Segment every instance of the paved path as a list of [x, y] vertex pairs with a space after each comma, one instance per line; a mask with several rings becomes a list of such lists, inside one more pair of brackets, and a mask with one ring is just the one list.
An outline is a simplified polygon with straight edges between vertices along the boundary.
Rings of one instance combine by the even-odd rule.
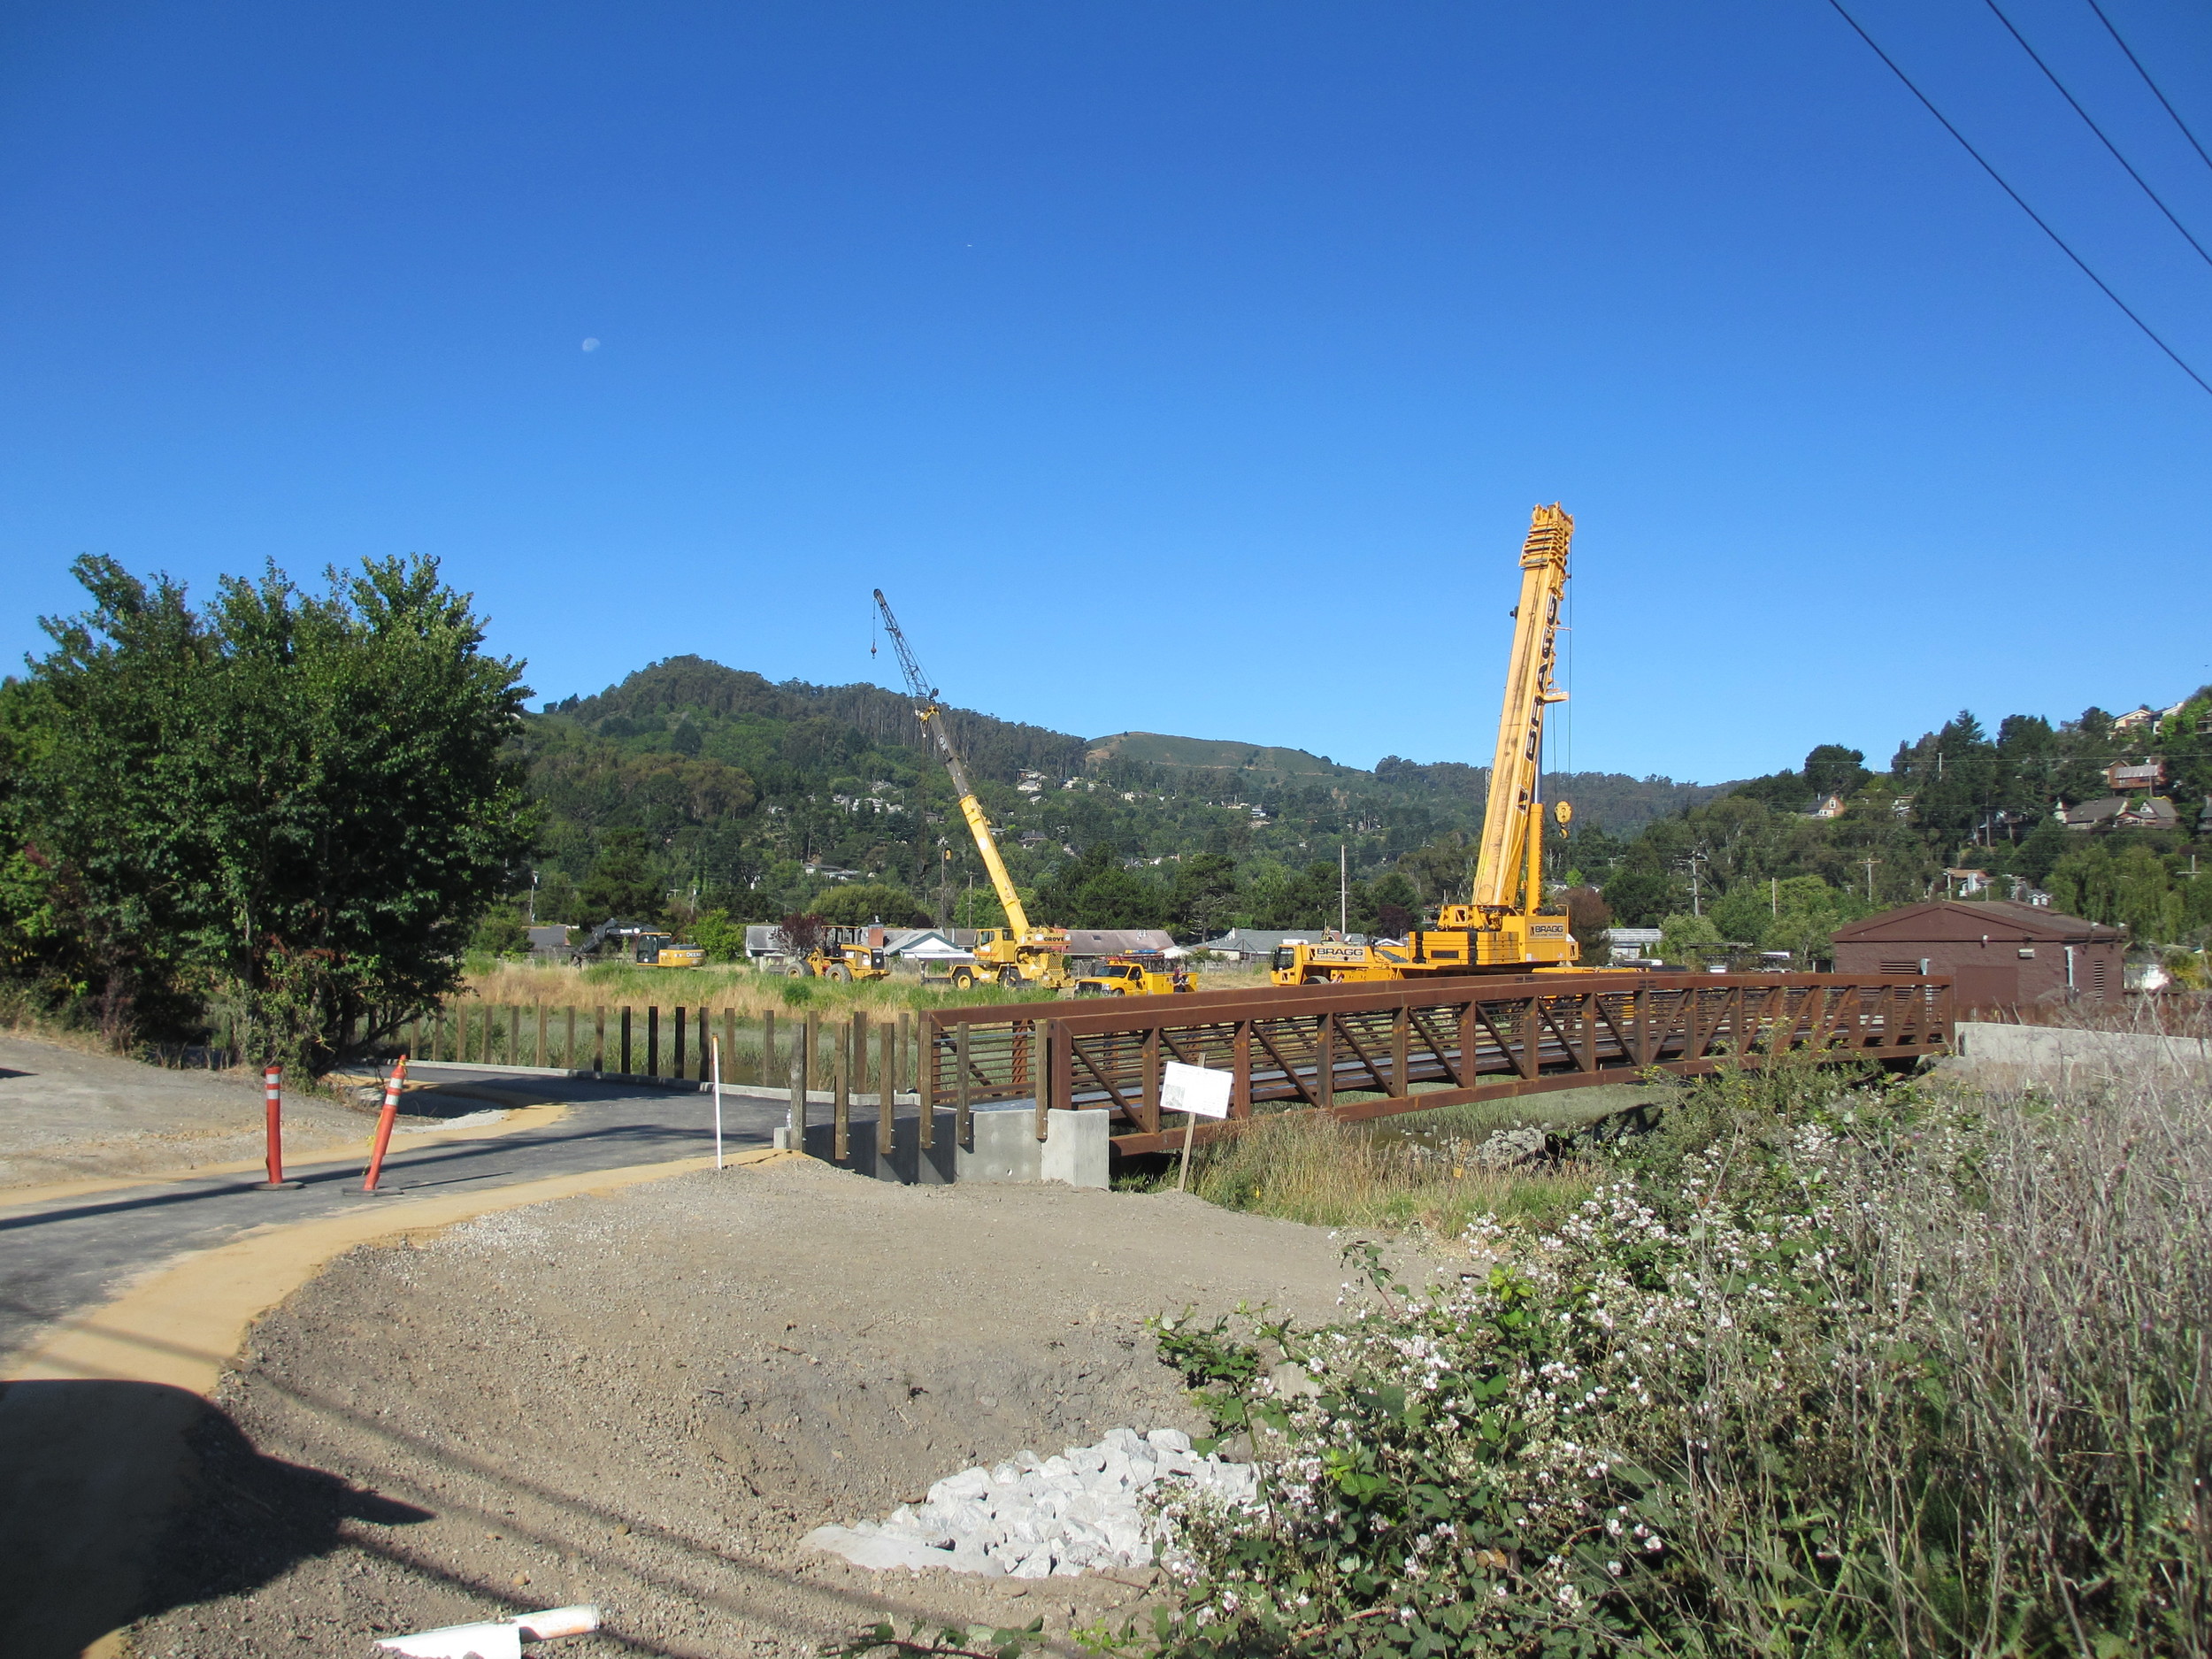
[[[302, 1186], [276, 1193], [257, 1189], [257, 1175], [229, 1174], [143, 1183], [78, 1196], [11, 1205], [0, 1191], [0, 1355], [19, 1351], [43, 1326], [104, 1300], [126, 1282], [184, 1254], [212, 1248], [250, 1231], [377, 1208], [403, 1226], [410, 1202], [544, 1179], [679, 1159], [712, 1150], [712, 1102], [709, 1094], [576, 1079], [484, 1073], [472, 1079], [509, 1089], [526, 1082], [534, 1098], [565, 1104], [565, 1116], [545, 1127], [410, 1147], [403, 1137], [388, 1159], [376, 1197], [361, 1197], [359, 1164], [326, 1164], [287, 1170]], [[725, 1094], [725, 1144], [730, 1151], [765, 1146], [787, 1110], [780, 1102]], [[457, 1082], [470, 1075], [441, 1067], [438, 1080]]]

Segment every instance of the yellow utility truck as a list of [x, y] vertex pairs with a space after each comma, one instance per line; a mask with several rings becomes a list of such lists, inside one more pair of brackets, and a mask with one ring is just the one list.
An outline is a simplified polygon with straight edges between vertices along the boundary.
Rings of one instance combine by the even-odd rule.
[[[1535, 508], [1520, 557], [1521, 583], [1482, 833], [1469, 902], [1442, 904], [1434, 928], [1413, 930], [1402, 946], [1299, 945], [1277, 953], [1271, 977], [1279, 986], [1472, 973], [1518, 973], [1574, 970], [1579, 954], [1564, 914], [1545, 904], [1542, 852], [1545, 805], [1540, 797], [1542, 737], [1546, 710], [1568, 696], [1556, 684], [1557, 642], [1574, 520], [1557, 504]], [[1571, 807], [1563, 801], [1551, 804], [1551, 815], [1563, 826], [1571, 820]]]
[[1194, 993], [1198, 989], [1197, 981], [1179, 959], [1171, 959], [1155, 952], [1110, 955], [1091, 970], [1075, 977], [1074, 990], [1078, 996], [1170, 995]]

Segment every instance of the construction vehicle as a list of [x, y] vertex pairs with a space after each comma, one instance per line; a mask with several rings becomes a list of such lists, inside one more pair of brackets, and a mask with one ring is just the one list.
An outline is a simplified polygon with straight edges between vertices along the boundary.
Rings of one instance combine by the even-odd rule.
[[[1580, 952], [1563, 912], [1545, 906], [1542, 855], [1544, 806], [1540, 793], [1543, 725], [1547, 708], [1567, 696], [1555, 684], [1556, 649], [1573, 520], [1557, 503], [1534, 508], [1520, 559], [1522, 580], [1483, 827], [1468, 903], [1442, 904], [1434, 928], [1411, 930], [1402, 945], [1302, 945], [1278, 953], [1271, 978], [1279, 985], [1477, 973], [1523, 973], [1574, 970]], [[1563, 827], [1571, 821], [1571, 806], [1563, 801], [1551, 804], [1551, 814]]]
[[963, 988], [982, 977], [1009, 987], [1028, 985], [1064, 990], [1069, 984], [1065, 930], [1033, 926], [998, 851], [988, 820], [947, 730], [939, 693], [926, 676], [879, 588], [873, 598], [899, 660], [907, 687], [926, 734], [946, 766], [963, 813], [1009, 926], [1002, 929], [983, 929], [972, 951], [977, 964], [955, 969], [953, 981]]
[[1077, 996], [1169, 995], [1193, 993], [1198, 988], [1196, 980], [1179, 959], [1171, 959], [1162, 953], [1147, 951], [1109, 956], [1089, 971], [1077, 973], [1073, 982]]
[[803, 956], [791, 958], [786, 972], [792, 978], [819, 978], [835, 982], [864, 981], [889, 977], [884, 949], [861, 945], [845, 944], [818, 946]]
[[865, 927], [827, 925], [821, 927], [819, 939], [803, 952], [788, 956], [785, 972], [793, 979], [817, 978], [835, 982], [864, 982], [890, 977], [883, 930], [879, 925]]

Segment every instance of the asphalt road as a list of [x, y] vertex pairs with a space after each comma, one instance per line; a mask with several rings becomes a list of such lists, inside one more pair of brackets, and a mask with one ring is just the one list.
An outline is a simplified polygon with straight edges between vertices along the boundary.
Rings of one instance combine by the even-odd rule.
[[[105, 1299], [126, 1281], [185, 1253], [217, 1247], [248, 1231], [380, 1205], [403, 1215], [409, 1199], [698, 1156], [712, 1150], [712, 1101], [708, 1094], [534, 1076], [527, 1083], [537, 1098], [569, 1103], [568, 1115], [543, 1129], [409, 1147], [399, 1140], [386, 1161], [376, 1196], [358, 1194], [362, 1169], [353, 1163], [287, 1171], [301, 1186], [280, 1191], [259, 1191], [257, 1174], [164, 1181], [39, 1204], [8, 1206], [0, 1194], [0, 1354], [15, 1351], [45, 1325]], [[767, 1145], [787, 1111], [782, 1102], [724, 1094], [725, 1148], [733, 1151]], [[483, 1072], [476, 1080], [512, 1087], [518, 1079]], [[466, 1074], [441, 1068], [439, 1081], [459, 1081]]]

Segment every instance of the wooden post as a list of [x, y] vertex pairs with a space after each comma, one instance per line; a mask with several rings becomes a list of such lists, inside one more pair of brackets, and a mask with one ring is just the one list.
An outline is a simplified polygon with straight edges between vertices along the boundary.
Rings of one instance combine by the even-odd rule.
[[1161, 1056], [1161, 1035], [1158, 1026], [1148, 1030], [1143, 1040], [1141, 1088], [1142, 1125], [1148, 1133], [1157, 1134], [1161, 1127], [1160, 1097], [1163, 1071]]
[[535, 1005], [536, 1021], [536, 1041], [533, 1063], [542, 1069], [548, 1066], [549, 1025], [549, 1008], [541, 1001]]
[[863, 1094], [866, 1092], [869, 1066], [868, 1041], [868, 1018], [865, 1011], [856, 1007], [851, 1013], [848, 1036], [851, 1048], [855, 1091]]
[[789, 1105], [787, 1119], [787, 1134], [792, 1149], [803, 1151], [806, 1143], [808, 1071], [806, 1048], [794, 1047], [789, 1058]]
[[852, 1027], [849, 1025], [833, 1028], [832, 1065], [833, 1159], [841, 1164], [849, 1158], [851, 1079], [849, 1058]]
[[1240, 1119], [1249, 1118], [1252, 1110], [1251, 1090], [1251, 1021], [1240, 1020], [1236, 1022], [1232, 1060], [1233, 1077], [1231, 1110], [1233, 1117]]
[[678, 1003], [674, 1008], [673, 1051], [671, 1076], [677, 1080], [683, 1080], [686, 1069], [687, 1006]]
[[509, 1028], [506, 1059], [506, 1064], [516, 1065], [521, 1064], [522, 1004], [510, 1005]]
[[[934, 1105], [921, 1071], [920, 1058], [916, 1044], [921, 1028], [910, 1010], [900, 1016], [899, 1036], [904, 1067], [914, 1074], [910, 1079], [918, 1100], [918, 1146], [923, 1152], [933, 1148]], [[920, 1179], [920, 1161], [918, 1155], [917, 1177]]]
[[594, 1047], [591, 1069], [596, 1076], [605, 1072], [607, 1011], [605, 1005], [594, 1005]]
[[1475, 1087], [1478, 1072], [1478, 1041], [1474, 997], [1471, 994], [1459, 1010], [1457, 1025], [1458, 1063], [1456, 1082], [1460, 1088]]
[[659, 1009], [657, 1004], [647, 1005], [647, 1037], [645, 1053], [646, 1076], [657, 1078], [660, 1074]]
[[879, 1046], [877, 1151], [879, 1163], [891, 1157], [895, 1148], [895, 1079], [896, 1028], [887, 1021], [880, 1027]]
[[970, 1026], [965, 1020], [956, 1025], [954, 1035], [954, 1053], [956, 1071], [955, 1107], [956, 1147], [972, 1151], [972, 1090], [970, 1072]]
[[632, 1006], [625, 1004], [620, 1006], [619, 1055], [621, 1073], [626, 1076], [632, 1075]]
[[1538, 1075], [1540, 1064], [1540, 998], [1532, 992], [1525, 1005], [1519, 1022], [1520, 1030], [1516, 1057], [1517, 1071], [1523, 1079], [1532, 1079]]
[[1410, 1020], [1409, 1008], [1402, 1004], [1394, 1013], [1392, 1026], [1392, 1062], [1391, 1096], [1395, 1099], [1409, 1096], [1408, 1078]]
[[1333, 1108], [1335, 1059], [1335, 1019], [1333, 1014], [1325, 1012], [1319, 1016], [1320, 1025], [1317, 1035], [1314, 1099], [1317, 1107], [1325, 1110]]
[[[914, 1053], [914, 1017], [902, 1013], [895, 1029], [886, 1025], [883, 1033], [883, 1091], [893, 1106], [898, 1106], [898, 1064]], [[915, 1143], [925, 1153], [937, 1144], [938, 1116], [919, 1087], [915, 1089], [914, 1099], [924, 1111], [914, 1127]], [[923, 1179], [923, 1164], [918, 1156], [914, 1163], [914, 1180]]]
[[1061, 1077], [1060, 1056], [1053, 1050], [1061, 1038], [1058, 1021], [1040, 1018], [1033, 1023], [1033, 1048], [1035, 1056], [1034, 1140], [1043, 1143], [1048, 1137], [1048, 1117], [1052, 1091]]

